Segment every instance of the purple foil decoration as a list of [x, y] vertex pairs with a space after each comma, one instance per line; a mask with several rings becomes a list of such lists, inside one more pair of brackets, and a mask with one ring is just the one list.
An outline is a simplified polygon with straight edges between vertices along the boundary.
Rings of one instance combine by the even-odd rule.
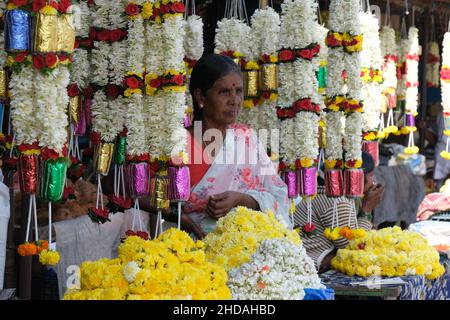
[[149, 172], [148, 163], [144, 162], [139, 163], [132, 163], [124, 165], [124, 174], [126, 189], [127, 193], [133, 198], [148, 196], [150, 192], [149, 187]]
[[170, 201], [188, 201], [190, 194], [190, 180], [189, 169], [186, 165], [182, 167], [168, 167], [169, 187], [169, 197]]
[[82, 109], [81, 111], [80, 109], [79, 119], [78, 123], [74, 125], [74, 134], [80, 136], [84, 136], [86, 133], [86, 126], [87, 128], [86, 119], [87, 115], [84, 109]]
[[349, 197], [354, 198], [362, 197], [364, 193], [364, 173], [363, 169], [348, 169], [344, 171], [344, 190], [345, 196]]
[[317, 168], [315, 167], [311, 167], [309, 168], [301, 168], [297, 170], [297, 172], [298, 192], [300, 196], [312, 196], [316, 195], [317, 191]]
[[190, 116], [189, 114], [185, 114], [184, 121], [184, 127], [187, 128], [191, 127], [191, 121]]
[[407, 114], [406, 117], [406, 126], [409, 127], [415, 127], [415, 118], [413, 114]]
[[298, 196], [297, 183], [297, 177], [295, 172], [293, 171], [288, 171], [284, 173], [283, 174], [283, 179], [286, 184], [288, 188], [288, 197], [290, 198], [294, 198]]
[[93, 99], [87, 98], [85, 98], [84, 101], [84, 111], [85, 115], [86, 123], [87, 126], [91, 126], [92, 123], [91, 122], [92, 117], [91, 110], [92, 102], [93, 104]]
[[344, 195], [342, 170], [338, 169], [329, 169], [325, 170], [325, 193], [327, 197], [340, 197]]

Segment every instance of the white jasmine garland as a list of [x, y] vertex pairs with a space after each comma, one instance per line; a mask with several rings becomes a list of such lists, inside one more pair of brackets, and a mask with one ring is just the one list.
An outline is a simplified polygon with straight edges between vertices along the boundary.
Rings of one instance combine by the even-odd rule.
[[319, 126], [320, 116], [312, 112], [301, 112], [296, 115], [295, 122], [295, 133], [296, 159], [317, 159], [319, 151]]
[[96, 84], [100, 86], [106, 86], [108, 83], [108, 79], [109, 69], [108, 71], [109, 63], [109, 58], [111, 51], [111, 47], [109, 43], [105, 42], [100, 42], [94, 41], [94, 47], [91, 52], [92, 77], [91, 79], [92, 83]]
[[163, 68], [166, 72], [168, 70], [173, 70], [180, 71], [184, 70], [184, 57], [185, 53], [183, 43], [185, 35], [184, 21], [181, 16], [177, 15], [164, 20], [162, 32], [164, 41], [164, 53]]
[[71, 82], [76, 83], [79, 88], [84, 88], [89, 84], [91, 73], [90, 74], [91, 68], [89, 56], [88, 51], [80, 48], [76, 48], [73, 53], [74, 61], [72, 64], [71, 75]]
[[106, 95], [103, 90], [95, 92], [93, 99], [93, 103], [91, 109], [93, 118], [92, 121], [93, 130], [99, 133], [103, 141], [110, 143], [114, 141], [118, 133], [122, 132], [123, 126], [123, 120], [124, 114], [129, 111], [119, 107], [125, 103], [120, 97], [113, 101], [108, 101]]
[[344, 81], [342, 75], [342, 70], [344, 70], [344, 55], [346, 55], [341, 48], [328, 49], [327, 80], [328, 78], [327, 85], [327, 93], [328, 97], [333, 97], [339, 95], [344, 95]]
[[185, 151], [186, 147], [186, 140], [187, 138], [186, 131], [183, 125], [183, 121], [186, 108], [185, 93], [167, 92], [163, 92], [159, 94], [164, 99], [165, 107], [164, 120], [165, 118], [165, 131], [164, 138], [165, 142], [164, 147], [164, 152], [165, 156], [176, 155], [181, 151]]
[[279, 78], [278, 99], [278, 106], [283, 107], [290, 107], [294, 101], [295, 97], [295, 90], [294, 86], [295, 82], [294, 77], [295, 79], [295, 71], [294, 67], [292, 63], [280, 63], [278, 71]]
[[110, 83], [118, 85], [122, 85], [124, 76], [127, 72], [128, 60], [128, 54], [127, 41], [119, 41], [111, 43], [111, 49], [109, 57], [109, 69]]
[[95, 1], [95, 5], [91, 10], [91, 16], [92, 26], [99, 28], [107, 29], [110, 27], [109, 18], [109, 5], [114, 1], [106, 0], [97, 0]]
[[[399, 65], [403, 65], [406, 61], [406, 55], [408, 52], [409, 43], [408, 39], [401, 39], [398, 45], [399, 53], [398, 59], [399, 61]], [[406, 92], [406, 75], [402, 73], [402, 76], [400, 80], [398, 80], [397, 91], [397, 95], [400, 101], [401, 100], [405, 100]]]
[[242, 21], [237, 19], [238, 18], [224, 18], [218, 22], [218, 26], [216, 30], [215, 41], [215, 53], [219, 54], [223, 52], [229, 51], [233, 51], [242, 54], [247, 51], [248, 43], [248, 36], [250, 33], [250, 27]]
[[382, 55], [384, 58], [384, 64], [382, 69], [383, 73], [383, 78], [382, 89], [385, 90], [388, 88], [391, 88], [391, 90], [396, 90], [397, 86], [397, 74], [395, 58], [391, 57], [398, 57], [398, 53], [395, 35], [395, 31], [392, 27], [384, 26], [381, 31], [380, 35], [381, 49]]
[[295, 101], [301, 99], [310, 98], [314, 104], [319, 104], [321, 100], [322, 100], [318, 92], [318, 83], [316, 75], [318, 65], [313, 63], [313, 62], [302, 59], [297, 59], [292, 63], [293, 65], [294, 76], [293, 83], [293, 94]]
[[141, 16], [134, 19], [129, 19], [128, 26], [127, 48], [128, 50], [128, 64], [127, 71], [137, 73], [143, 73], [145, 69], [144, 67], [145, 49], [145, 32], [143, 20]]
[[348, 97], [353, 99], [362, 100], [361, 92], [362, 82], [361, 77], [360, 79], [361, 70], [360, 53], [356, 52], [351, 54], [344, 54], [345, 68], [347, 79], [346, 77], [347, 95]]
[[131, 156], [138, 156], [144, 154], [148, 152], [148, 148], [146, 144], [145, 125], [146, 125], [144, 119], [143, 98], [141, 94], [133, 94], [128, 98], [125, 124], [128, 130], [127, 139], [127, 153]]
[[73, 14], [74, 20], [74, 25], [77, 36], [81, 37], [86, 38], [89, 36], [90, 23], [90, 11], [87, 2], [79, 1], [81, 2], [72, 5]]
[[326, 114], [326, 137], [327, 143], [325, 152], [325, 156], [326, 160], [341, 160], [343, 156], [343, 152], [342, 141], [343, 138], [342, 133], [342, 123], [343, 113], [339, 111], [340, 112], [330, 112]]
[[302, 300], [305, 295], [304, 288], [321, 289], [325, 288], [320, 281], [312, 259], [307, 256], [306, 251], [302, 245], [295, 245], [288, 241], [283, 239], [272, 239], [270, 240], [265, 240], [259, 247], [256, 253], [252, 255], [251, 261], [229, 271], [228, 276], [228, 285], [232, 292], [233, 299], [238, 300]]
[[[127, 0], [117, 0], [115, 1], [105, 1], [109, 4], [107, 4], [108, 8], [108, 15], [109, 29], [126, 28], [127, 24], [126, 15], [124, 15], [124, 9], [126, 5], [129, 1]], [[138, 3], [143, 2], [139, 0], [134, 2]], [[97, 5], [97, 0], [96, 3]]]
[[280, 153], [282, 161], [283, 161], [289, 164], [294, 164], [296, 157], [296, 149], [294, 141], [295, 141], [295, 124], [294, 119], [287, 119], [281, 121], [280, 126]]
[[192, 60], [196, 60], [200, 59], [202, 55], [204, 50], [203, 41], [203, 22], [201, 17], [196, 15], [192, 15], [188, 17], [188, 18], [185, 24], [185, 31], [186, 35], [184, 39], [184, 46], [186, 57]]
[[165, 125], [165, 121], [162, 121], [161, 117], [164, 113], [165, 107], [163, 99], [160, 95], [153, 96], [144, 96], [144, 111], [146, 122], [146, 139], [149, 152], [152, 157], [157, 158], [161, 157], [165, 154], [164, 147], [166, 142], [165, 139], [165, 130], [167, 130]]
[[255, 42], [254, 44], [260, 56], [264, 54], [271, 55], [276, 55], [279, 48], [280, 26], [280, 18], [277, 12], [269, 6], [263, 9], [257, 9], [254, 13], [251, 19], [252, 31], [255, 37]]
[[411, 56], [419, 55], [419, 40], [418, 29], [414, 27], [410, 27], [408, 34], [408, 40], [409, 44], [408, 49], [408, 55], [406, 61], [407, 74], [406, 75], [406, 83], [411, 85], [406, 87], [406, 102], [405, 106], [406, 112], [409, 112], [415, 114], [417, 113], [418, 95], [418, 67], [419, 63], [416, 59], [411, 59]]
[[345, 132], [344, 141], [345, 159], [346, 161], [351, 160], [361, 160], [362, 156], [361, 157], [362, 129], [362, 114], [358, 112], [347, 114], [345, 124]]
[[22, 68], [21, 73], [12, 73], [9, 85], [10, 87], [11, 99], [10, 103], [11, 111], [11, 122], [14, 130], [16, 143], [19, 144], [24, 143], [31, 144], [37, 140], [40, 131], [40, 127], [35, 120], [37, 112], [36, 104], [34, 102], [34, 91], [33, 80], [35, 73], [34, 68], [30, 66]]
[[[7, 53], [4, 46], [5, 44], [4, 39], [5, 41], [4, 29], [0, 30], [0, 68], [4, 68], [5, 64], [6, 66]], [[5, 12], [5, 8], [6, 2], [2, 1], [4, 2], [0, 3], [0, 15], [1, 13], [4, 17]]]
[[165, 57], [163, 42], [163, 25], [150, 21], [148, 21], [145, 28], [146, 30], [145, 34], [146, 40], [145, 48], [146, 50], [145, 59], [146, 69], [146, 73], [159, 75], [163, 72], [162, 68]]
[[[442, 46], [443, 47], [442, 54], [442, 68], [450, 68], [450, 32], [446, 32], [444, 35], [444, 38]], [[450, 82], [448, 81], [441, 80], [441, 88], [442, 100], [443, 112], [450, 112]]]

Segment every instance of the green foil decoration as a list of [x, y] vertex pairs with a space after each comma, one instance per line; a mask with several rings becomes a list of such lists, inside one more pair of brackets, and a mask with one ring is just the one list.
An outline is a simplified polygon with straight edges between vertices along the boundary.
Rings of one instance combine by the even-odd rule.
[[122, 165], [125, 163], [126, 151], [126, 137], [118, 136], [116, 146], [115, 159], [115, 163], [118, 165]]
[[319, 88], [326, 88], [327, 86], [327, 67], [325, 66], [321, 66], [318, 71], [317, 73], [317, 77]]
[[56, 160], [47, 160], [43, 162], [42, 171], [41, 198], [48, 201], [56, 202], [62, 199], [64, 188], [68, 163], [67, 158], [59, 158]]

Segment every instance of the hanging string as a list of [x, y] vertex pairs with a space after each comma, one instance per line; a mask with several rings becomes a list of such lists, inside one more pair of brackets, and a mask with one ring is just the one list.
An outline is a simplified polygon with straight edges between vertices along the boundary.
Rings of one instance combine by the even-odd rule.
[[118, 167], [116, 163], [114, 166], [114, 192], [115, 196], [118, 196], [119, 195], [118, 190]]
[[402, 17], [401, 30], [401, 38], [403, 39], [407, 39], [408, 35], [407, 37], [406, 21], [405, 16]]
[[310, 198], [307, 198], [307, 205], [308, 225], [311, 226], [312, 224], [312, 202]]
[[139, 204], [139, 200], [137, 198], [136, 204], [137, 202], [137, 209], [139, 224], [140, 231], [146, 231], [144, 230], [143, 230], [142, 226], [141, 213]]
[[31, 225], [32, 209], [33, 203], [32, 196], [34, 195], [31, 195], [29, 199], [29, 206], [28, 217], [26, 233], [25, 242], [28, 242], [29, 238], [30, 229]]
[[317, 5], [318, 21], [320, 25], [323, 25], [322, 17], [321, 14], [320, 3], [318, 0]]
[[408, 6], [409, 8], [408, 4], [408, 0], [405, 0], [405, 15], [409, 15], [409, 11]]
[[358, 229], [359, 228], [357, 216], [356, 207], [356, 199], [353, 199], [352, 203], [351, 201], [352, 207], [352, 208], [355, 224], [356, 229]]
[[49, 238], [48, 242], [49, 244], [49, 248], [51, 248], [52, 240], [52, 204], [49, 200], [48, 204], [48, 208], [49, 222]]
[[449, 152], [449, 141], [450, 137], [448, 136], [447, 135], [446, 144], [446, 152]]
[[415, 7], [413, 4], [412, 9], [412, 26], [415, 27]]
[[[120, 180], [122, 183], [122, 194], [124, 200], [126, 197], [125, 183], [124, 174], [124, 167], [122, 164], [120, 167], [119, 174]], [[120, 190], [119, 191], [120, 193]]]
[[12, 139], [10, 153], [9, 157], [12, 158], [13, 154], [13, 152], [15, 144], [15, 132], [13, 133], [13, 137]]
[[179, 201], [178, 204], [178, 228], [180, 231], [181, 227], [181, 216], [182, 212], [181, 201]]
[[335, 197], [333, 200], [332, 223], [332, 230], [335, 226], [338, 227], [339, 225], [339, 219], [337, 205], [337, 201], [338, 201]]
[[391, 25], [391, 15], [390, 4], [390, 0], [387, 0], [385, 16], [385, 21], [384, 25], [390, 27]]
[[98, 179], [97, 184], [97, 192], [96, 205], [96, 209], [98, 209], [99, 201], [100, 200], [101, 205], [101, 209], [104, 209], [103, 196], [102, 188], [101, 183], [101, 176], [102, 175], [98, 174], [97, 179]]
[[135, 221], [136, 216], [135, 212], [137, 207], [136, 203], [137, 199], [135, 199], [132, 213], [133, 216], [132, 221], [132, 230], [135, 231]]
[[34, 215], [35, 233], [35, 238], [37, 242], [39, 239], [38, 221], [37, 216], [36, 198], [35, 194], [31, 195], [31, 198], [33, 202], [34, 206], [33, 211], [34, 211]]

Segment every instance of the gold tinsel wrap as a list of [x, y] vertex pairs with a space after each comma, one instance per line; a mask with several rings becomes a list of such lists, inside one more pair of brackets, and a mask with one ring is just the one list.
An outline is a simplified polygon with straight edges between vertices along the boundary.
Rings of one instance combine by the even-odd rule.
[[0, 98], [7, 98], [7, 73], [4, 69], [0, 69]]
[[103, 142], [98, 145], [97, 145], [95, 150], [96, 152], [94, 159], [95, 161], [94, 165], [98, 174], [107, 175], [109, 172], [110, 166], [113, 156], [114, 148], [114, 144], [112, 143], [103, 143]]
[[58, 51], [58, 15], [48, 15], [38, 12], [35, 19], [34, 38], [34, 45], [33, 47], [35, 52], [39, 52], [43, 53], [54, 52]]
[[260, 73], [260, 83], [259, 83], [261, 92], [262, 91], [277, 91], [278, 87], [278, 68], [276, 64], [265, 64], [261, 66]]
[[169, 180], [167, 174], [158, 174], [151, 178], [151, 182], [150, 199], [151, 207], [159, 209], [168, 209], [170, 206], [170, 202], [168, 192], [169, 184]]
[[79, 112], [81, 104], [81, 96], [76, 96], [74, 97], [70, 97], [69, 102], [69, 110], [70, 118], [74, 124], [78, 124], [79, 120]]
[[321, 149], [325, 149], [327, 145], [326, 131], [327, 129], [325, 124], [319, 126], [319, 146]]
[[57, 30], [58, 32], [57, 41], [58, 46], [57, 51], [61, 52], [72, 53], [74, 49], [75, 37], [75, 30], [73, 24], [71, 15], [62, 15], [58, 17], [58, 21]]
[[244, 97], [247, 98], [253, 98], [258, 97], [258, 88], [259, 80], [258, 71], [256, 70], [247, 70], [249, 71], [244, 71]]

